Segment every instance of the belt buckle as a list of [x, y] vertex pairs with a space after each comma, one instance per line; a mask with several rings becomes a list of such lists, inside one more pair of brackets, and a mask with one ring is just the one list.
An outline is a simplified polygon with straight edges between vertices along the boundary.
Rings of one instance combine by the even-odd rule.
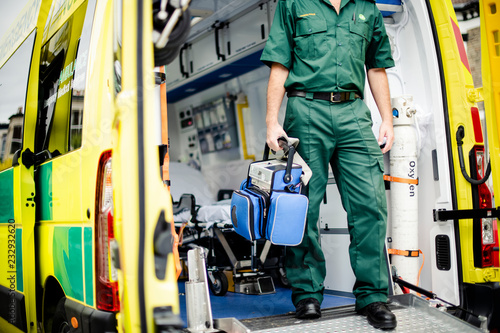
[[330, 97], [330, 101], [333, 103], [337, 103], [341, 102], [341, 94], [339, 92], [335, 92], [337, 93], [332, 92]]

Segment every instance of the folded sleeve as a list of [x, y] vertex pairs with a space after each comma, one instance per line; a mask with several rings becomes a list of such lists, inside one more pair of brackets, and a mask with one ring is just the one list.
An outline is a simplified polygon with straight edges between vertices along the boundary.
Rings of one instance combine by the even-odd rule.
[[384, 24], [382, 15], [378, 9], [376, 9], [377, 14], [374, 23], [374, 27], [371, 39], [367, 49], [366, 58], [365, 62], [367, 70], [374, 68], [387, 68], [394, 67], [394, 61], [392, 55], [390, 42]]
[[292, 61], [294, 26], [292, 17], [286, 0], [277, 0], [277, 6], [268, 39], [260, 59], [264, 63], [270, 67], [273, 62], [277, 62], [290, 69]]

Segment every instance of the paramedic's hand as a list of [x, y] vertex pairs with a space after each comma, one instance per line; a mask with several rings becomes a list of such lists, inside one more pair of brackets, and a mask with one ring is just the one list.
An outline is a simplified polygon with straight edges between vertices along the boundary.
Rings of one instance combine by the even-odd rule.
[[273, 124], [268, 124], [267, 129], [267, 136], [266, 141], [270, 149], [274, 151], [278, 151], [282, 149], [279, 145], [278, 142], [278, 138], [283, 137], [287, 138], [287, 136], [281, 125], [279, 123], [275, 123]]
[[380, 145], [383, 154], [389, 151], [391, 148], [393, 144], [394, 140], [394, 134], [392, 120], [390, 121], [383, 121], [380, 127], [379, 132], [378, 144]]
[[371, 91], [380, 113], [382, 121], [379, 131], [378, 143], [383, 154], [387, 152], [391, 149], [394, 139], [394, 135], [392, 119], [393, 119], [389, 88], [387, 76], [385, 68], [372, 68], [367, 71], [367, 77]]

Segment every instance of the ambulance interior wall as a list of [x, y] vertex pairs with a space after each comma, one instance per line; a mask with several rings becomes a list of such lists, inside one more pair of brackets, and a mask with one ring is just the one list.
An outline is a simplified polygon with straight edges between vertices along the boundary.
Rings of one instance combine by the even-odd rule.
[[[170, 160], [194, 165], [199, 167], [211, 191], [216, 195], [220, 189], [238, 189], [242, 180], [247, 176], [248, 166], [252, 159], [244, 159], [243, 148], [243, 140], [246, 141], [248, 155], [254, 155], [256, 160], [262, 159], [266, 135], [266, 126], [265, 122], [267, 81], [269, 76], [269, 68], [263, 65], [262, 67], [230, 80], [197, 93], [186, 94], [186, 98], [174, 103], [168, 104], [170, 149]], [[196, 125], [181, 129], [180, 113], [227, 96], [236, 97], [234, 110], [236, 122], [237, 138], [230, 149], [214, 151], [202, 154], [199, 144]], [[244, 118], [243, 123], [245, 130], [245, 138], [243, 138], [240, 129], [241, 120], [238, 115], [236, 104], [243, 102], [245, 96], [248, 103], [248, 108], [243, 109]], [[280, 119], [284, 118], [285, 100], [280, 111]]]
[[[458, 265], [455, 244], [455, 236], [452, 222], [433, 222], [432, 209], [452, 209], [452, 197], [450, 179], [450, 165], [447, 143], [443, 98], [444, 93], [441, 88], [440, 68], [429, 15], [425, 2], [406, 2], [405, 12], [393, 15], [394, 22], [386, 21], [386, 27], [392, 46], [396, 67], [387, 70], [392, 99], [399, 96], [411, 96], [416, 112], [414, 116], [415, 122], [412, 128], [417, 137], [417, 155], [415, 169], [419, 182], [414, 192], [418, 199], [417, 219], [418, 247], [426, 257], [420, 278], [419, 286], [432, 291], [448, 301], [458, 303]], [[388, 189], [388, 237], [392, 237], [396, 228], [406, 228], [396, 220], [395, 211], [409, 213], [403, 198], [391, 197], [392, 192]], [[447, 235], [450, 240], [450, 254], [451, 268], [447, 270], [437, 269], [435, 240], [437, 235]], [[376, 106], [371, 96], [365, 92], [366, 101], [372, 112], [374, 120], [374, 131], [378, 135], [376, 128], [379, 123]], [[385, 155], [385, 174], [391, 174], [391, 153], [396, 153], [392, 151]], [[423, 261], [422, 255], [417, 260], [419, 269]]]
[[[388, 70], [389, 83], [392, 97], [411, 94], [417, 111], [419, 144], [418, 167], [419, 190], [418, 209], [418, 247], [425, 255], [425, 262], [420, 279], [420, 286], [433, 291], [446, 300], [458, 304], [458, 267], [453, 223], [437, 223], [432, 220], [432, 209], [452, 209], [450, 177], [450, 163], [448, 156], [443, 109], [443, 94], [441, 90], [440, 71], [428, 11], [423, 2], [411, 2], [406, 5], [407, 12], [395, 14], [393, 18], [386, 21], [386, 28], [391, 40], [396, 67]], [[219, 98], [228, 94], [237, 95], [241, 92], [247, 96], [250, 112], [245, 119], [246, 141], [249, 155], [254, 154], [257, 160], [261, 159], [265, 138], [265, 112], [267, 82], [269, 71], [265, 66], [199, 93], [186, 94], [186, 98], [174, 104], [169, 104], [169, 132], [171, 148], [170, 152], [171, 160], [188, 163], [190, 153], [198, 160], [203, 174], [214, 194], [220, 189], [236, 189], [246, 176], [248, 165], [251, 161], [243, 158], [241, 133], [238, 128], [238, 148], [201, 155], [199, 145], [189, 148], [189, 137], [197, 133], [191, 129], [181, 129], [179, 123], [179, 112]], [[330, 259], [335, 256], [345, 258], [340, 263], [329, 262], [326, 285], [332, 290], [348, 291], [353, 278], [347, 258], [348, 235], [322, 233], [322, 247]], [[335, 184], [330, 184], [328, 208], [324, 207], [320, 226], [323, 232], [327, 223], [335, 228], [346, 228], [345, 218], [340, 215], [343, 211], [338, 200]], [[440, 271], [436, 266], [435, 239], [437, 235], [448, 235], [450, 242], [452, 268]], [[381, 122], [376, 105], [366, 85], [365, 100], [372, 112], [374, 124], [374, 134], [378, 137], [378, 128]], [[391, 191], [387, 190], [389, 223], [387, 236], [391, 237], [394, 224], [391, 211], [397, 209], [405, 211], [405, 205], [391, 205]], [[385, 154], [385, 173], [390, 174], [390, 154]], [[334, 279], [334, 275], [340, 276], [337, 272], [348, 272], [342, 275], [342, 281]], [[285, 100], [280, 115], [283, 119]], [[332, 216], [337, 216], [336, 221], [330, 221]], [[419, 257], [418, 262], [419, 268], [423, 257]]]

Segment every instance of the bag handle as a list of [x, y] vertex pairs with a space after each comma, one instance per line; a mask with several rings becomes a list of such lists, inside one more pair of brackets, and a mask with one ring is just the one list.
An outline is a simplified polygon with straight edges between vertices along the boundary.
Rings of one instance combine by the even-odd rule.
[[[279, 146], [283, 149], [285, 154], [287, 154], [289, 150], [289, 146], [290, 147], [293, 145], [288, 145], [288, 140], [284, 137], [282, 136], [278, 138], [278, 142]], [[268, 145], [266, 141], [263, 155], [263, 159], [261, 160], [265, 161], [269, 160], [270, 147]], [[273, 153], [275, 153], [274, 150]]]
[[[280, 147], [284, 150], [284, 155], [288, 154], [287, 161], [287, 163], [285, 173], [283, 179], [285, 183], [289, 183], [291, 180], [291, 171], [293, 163], [293, 159], [295, 152], [295, 148], [294, 146], [290, 144], [289, 146], [288, 141], [285, 137], [279, 137], [278, 139], [278, 143]], [[265, 145], [263, 159], [265, 161], [269, 159], [269, 157], [270, 149], [266, 141]]]
[[288, 156], [286, 169], [285, 174], [283, 179], [285, 183], [289, 183], [291, 180], [291, 171], [293, 162], [293, 158], [295, 153], [295, 147], [292, 145], [290, 145], [288, 151]]

